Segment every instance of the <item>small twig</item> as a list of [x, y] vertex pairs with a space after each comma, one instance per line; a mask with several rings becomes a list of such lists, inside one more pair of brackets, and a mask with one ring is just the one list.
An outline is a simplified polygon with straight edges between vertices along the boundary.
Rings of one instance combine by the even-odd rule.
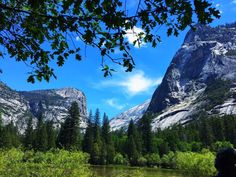
[[137, 15], [139, 10], [140, 6], [142, 0], [139, 0], [137, 8], [135, 15]]

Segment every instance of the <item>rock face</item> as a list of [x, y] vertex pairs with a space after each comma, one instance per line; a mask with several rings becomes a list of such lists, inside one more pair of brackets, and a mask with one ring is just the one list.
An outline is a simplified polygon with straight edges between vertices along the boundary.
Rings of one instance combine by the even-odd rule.
[[17, 92], [11, 89], [7, 86], [1, 82], [0, 83], [0, 110], [4, 125], [5, 124], [7, 124], [11, 122], [12, 121], [21, 127], [23, 127], [25, 122], [25, 118], [30, 116], [31, 113], [29, 112], [30, 108], [27, 100], [25, 100], [23, 96]]
[[144, 103], [134, 107], [122, 113], [115, 117], [110, 120], [110, 126], [112, 131], [119, 130], [117, 129], [123, 128], [121, 127], [127, 128], [131, 119], [133, 119], [135, 123], [141, 118], [146, 111], [149, 105], [150, 101], [151, 100], [148, 100], [144, 102]]
[[154, 119], [152, 124], [154, 130], [157, 128], [165, 128], [176, 123], [185, 123], [192, 120], [194, 115], [198, 115], [199, 111], [204, 111], [211, 115], [215, 114], [219, 115], [232, 114], [236, 114], [236, 33], [236, 23], [228, 25], [220, 26], [213, 28], [206, 26], [197, 26], [197, 30], [195, 31], [190, 30], [186, 36], [183, 44], [177, 52], [171, 62], [167, 70], [162, 82], [155, 91], [148, 106], [147, 111], [154, 115]]
[[[236, 114], [236, 109], [235, 100], [232, 95], [234, 95], [236, 86], [236, 24], [232, 24], [225, 26], [219, 26], [214, 28], [203, 26], [198, 26], [196, 31], [194, 33], [192, 30], [188, 32], [181, 48], [174, 57], [163, 79], [163, 81], [154, 93], [147, 111], [153, 113], [158, 114], [153, 122], [153, 127], [155, 128], [159, 127], [164, 128], [178, 122], [183, 123], [190, 120], [193, 114], [203, 110], [208, 112], [208, 114], [216, 113], [221, 115], [226, 114]], [[206, 88], [210, 87], [210, 85], [218, 83], [216, 87], [220, 87], [224, 81], [230, 81], [229, 88], [229, 92], [232, 94], [227, 94], [228, 96], [224, 98], [223, 102], [219, 105], [215, 105], [211, 108], [206, 109], [207, 104], [212, 104], [213, 100], [208, 100], [207, 92], [210, 94], [211, 90], [206, 92]], [[223, 82], [215, 82], [218, 80], [222, 80]], [[219, 95], [220, 93], [215, 93]]]
[[80, 112], [81, 120], [81, 127], [84, 128], [86, 127], [87, 108], [86, 103], [86, 98], [84, 93], [74, 88], [53, 89], [49, 90], [26, 91], [20, 92], [15, 91], [11, 89], [4, 84], [0, 82], [0, 107], [4, 123], [9, 123], [9, 121], [12, 121], [18, 125], [22, 129], [24, 129], [25, 123], [29, 116], [37, 117], [37, 116], [41, 111], [46, 120], [53, 120], [55, 124], [61, 123], [68, 114], [68, 110], [70, 107], [72, 102], [75, 101], [78, 103]]

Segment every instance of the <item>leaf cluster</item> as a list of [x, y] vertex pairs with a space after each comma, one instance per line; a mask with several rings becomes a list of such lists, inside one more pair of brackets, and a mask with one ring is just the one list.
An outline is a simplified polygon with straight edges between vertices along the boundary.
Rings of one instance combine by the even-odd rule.
[[[135, 63], [131, 53], [131, 47], [129, 43], [126, 39], [127, 31], [132, 30], [132, 32], [137, 38], [132, 45], [140, 44], [140, 42], [151, 43], [152, 47], [156, 47], [157, 43], [161, 41], [161, 37], [156, 33], [161, 26], [166, 26], [168, 36], [173, 35], [178, 36], [179, 32], [185, 30], [189, 25], [192, 29], [196, 23], [208, 24], [215, 18], [220, 18], [220, 12], [213, 7], [212, 3], [202, 0], [140, 0], [135, 14], [128, 14], [125, 3], [120, 0], [80, 0], [76, 1], [70, 0], [30, 0], [24, 1], [10, 0], [0, 1], [0, 45], [5, 49], [6, 53], [0, 51], [0, 56], [9, 56], [17, 61], [23, 62], [32, 69], [29, 73], [28, 82], [34, 83], [36, 80], [40, 81], [44, 80], [49, 81], [51, 77], [57, 78], [51, 63], [56, 63], [59, 67], [63, 66], [70, 56], [74, 56], [76, 60], [80, 61], [82, 57], [80, 53], [80, 49], [75, 40], [76, 38], [81, 40], [85, 45], [89, 45], [98, 49], [102, 57], [101, 64], [105, 77], [111, 75], [114, 70], [107, 65], [111, 62], [123, 66], [128, 73], [135, 67]], [[144, 32], [136, 33], [133, 29], [137, 26], [141, 26]], [[122, 54], [121, 57], [116, 57], [115, 50], [120, 50]], [[194, 21], [194, 15], [197, 16], [197, 21]]]

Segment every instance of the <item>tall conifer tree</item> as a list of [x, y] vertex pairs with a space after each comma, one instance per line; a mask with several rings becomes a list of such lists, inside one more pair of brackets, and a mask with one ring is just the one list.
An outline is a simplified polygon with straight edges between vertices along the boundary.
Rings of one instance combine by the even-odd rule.
[[32, 117], [30, 117], [27, 122], [27, 126], [25, 131], [24, 140], [24, 144], [25, 148], [29, 149], [33, 148], [34, 140], [34, 132], [33, 125], [33, 121]]
[[114, 143], [113, 142], [111, 136], [109, 121], [108, 116], [104, 113], [103, 119], [102, 132], [103, 146], [102, 151], [103, 149], [103, 158], [102, 156], [103, 162], [104, 164], [108, 164], [113, 162], [113, 159], [115, 155]]
[[146, 114], [141, 118], [140, 123], [140, 128], [142, 136], [143, 146], [143, 152], [146, 153], [151, 153], [153, 151], [152, 148], [153, 136], [151, 124], [151, 118], [150, 114]]
[[80, 119], [79, 110], [77, 102], [73, 102], [69, 110], [69, 115], [65, 120], [65, 121], [62, 125], [59, 133], [57, 143], [59, 147], [69, 149], [80, 149], [80, 143], [81, 139], [79, 123], [80, 123]]
[[73, 102], [69, 111], [69, 113], [71, 121], [71, 128], [70, 126], [71, 132], [71, 146], [72, 146], [76, 149], [80, 149], [81, 147], [81, 142], [80, 125], [80, 116], [78, 104], [77, 102]]
[[35, 149], [41, 151], [46, 151], [48, 146], [48, 139], [46, 127], [45, 123], [43, 119], [43, 115], [41, 114], [39, 118], [38, 116], [38, 121], [36, 129], [35, 144], [34, 142], [35, 146]]
[[129, 160], [131, 164], [132, 165], [136, 165], [139, 154], [137, 145], [138, 141], [138, 134], [136, 126], [134, 123], [134, 122], [131, 118], [130, 124], [129, 122], [128, 130], [127, 132], [128, 136], [126, 144], [126, 152], [128, 156]]
[[94, 140], [93, 125], [93, 120], [92, 111], [90, 111], [89, 115], [86, 129], [83, 141], [83, 151], [88, 153], [91, 154], [92, 150], [92, 148]]
[[0, 111], [0, 148], [2, 148], [4, 146], [3, 141], [3, 125], [2, 118], [2, 114]]
[[46, 148], [51, 149], [52, 149], [56, 147], [55, 143], [56, 141], [56, 134], [55, 130], [53, 126], [53, 122], [52, 120], [50, 121], [46, 121], [46, 125], [47, 137], [48, 138], [47, 141], [48, 147]]
[[101, 162], [102, 146], [101, 132], [100, 127], [100, 113], [99, 109], [96, 109], [95, 115], [94, 118], [95, 119], [94, 122], [94, 133], [93, 131], [94, 135], [94, 140], [92, 148], [91, 156], [91, 160], [93, 164], [100, 164]]

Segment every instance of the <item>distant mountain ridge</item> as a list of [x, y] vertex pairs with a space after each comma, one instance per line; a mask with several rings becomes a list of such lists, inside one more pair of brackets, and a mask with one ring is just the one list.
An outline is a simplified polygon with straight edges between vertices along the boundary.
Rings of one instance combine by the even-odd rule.
[[129, 123], [131, 119], [133, 119], [135, 123], [139, 120], [146, 111], [150, 103], [150, 100], [148, 100], [141, 104], [136, 106], [118, 115], [110, 120], [110, 122], [111, 130], [114, 131], [119, 129], [123, 127], [126, 128], [127, 128]]
[[[233, 24], [218, 26], [214, 28], [207, 26], [198, 25], [196, 31], [189, 30], [186, 36], [183, 44], [179, 50], [177, 51], [166, 72], [162, 82], [158, 87], [154, 93], [146, 112], [152, 113], [154, 117], [152, 124], [154, 130], [158, 128], [165, 128], [177, 123], [183, 124], [192, 120], [200, 111], [204, 111], [209, 115], [226, 115], [224, 114], [236, 115], [236, 23]], [[138, 117], [142, 117], [141, 113]]]
[[10, 88], [6, 85], [0, 81], [0, 112], [2, 112], [2, 117], [5, 124], [6, 124], [12, 121], [19, 126], [20, 129], [24, 129], [26, 124], [27, 119], [31, 116], [36, 118], [38, 113], [41, 112], [43, 113], [43, 117], [47, 120], [52, 120], [56, 124], [62, 123], [68, 114], [68, 110], [70, 107], [72, 102], [75, 101], [78, 103], [80, 112], [81, 120], [81, 127], [84, 128], [86, 127], [87, 115], [87, 109], [86, 98], [85, 94], [81, 91], [77, 89], [73, 88], [51, 89], [46, 90], [24, 91], [15, 91]]

